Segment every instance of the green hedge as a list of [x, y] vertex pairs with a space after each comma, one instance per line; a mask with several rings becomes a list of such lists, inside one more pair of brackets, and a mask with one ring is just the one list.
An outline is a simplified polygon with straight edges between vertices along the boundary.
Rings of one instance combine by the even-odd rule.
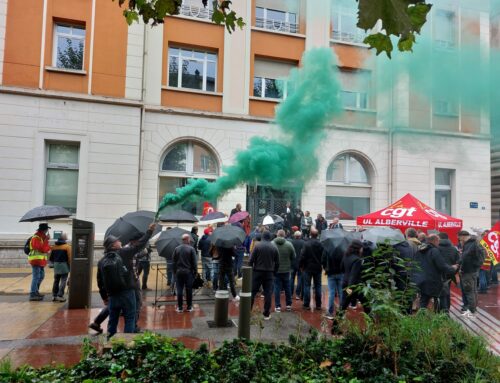
[[421, 382], [500, 382], [500, 359], [489, 352], [483, 340], [468, 333], [457, 323], [444, 316], [421, 312], [415, 316], [396, 319], [390, 326], [380, 326], [367, 317], [364, 330], [345, 320], [339, 325], [343, 332], [343, 337], [326, 336], [313, 332], [307, 337], [291, 336], [288, 344], [268, 344], [256, 341], [244, 341], [236, 339], [213, 351], [209, 351], [205, 345], [194, 351], [171, 339], [151, 333], [147, 333], [137, 336], [131, 344], [115, 343], [111, 352], [101, 355], [86, 341], [83, 347], [84, 356], [78, 364], [70, 368], [46, 367], [38, 370], [27, 366], [12, 371], [8, 362], [4, 362], [0, 370], [0, 381], [5, 382], [199, 382], [229, 382], [234, 383], [265, 382]]

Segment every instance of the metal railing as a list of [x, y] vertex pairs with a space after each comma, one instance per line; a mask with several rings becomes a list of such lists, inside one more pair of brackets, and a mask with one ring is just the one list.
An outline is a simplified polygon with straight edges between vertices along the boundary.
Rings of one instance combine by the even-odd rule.
[[212, 19], [213, 11], [206, 7], [188, 4], [182, 4], [179, 11], [179, 14], [186, 16], [191, 17], [210, 20]]
[[350, 43], [363, 44], [364, 38], [365, 40], [366, 35], [361, 31], [358, 33], [352, 33], [344, 32], [336, 30], [333, 30], [332, 33], [331, 37], [333, 40], [345, 42]]
[[261, 28], [279, 32], [298, 33], [299, 29], [299, 25], [295, 23], [292, 23], [284, 21], [269, 19], [260, 18], [256, 18], [255, 27]]

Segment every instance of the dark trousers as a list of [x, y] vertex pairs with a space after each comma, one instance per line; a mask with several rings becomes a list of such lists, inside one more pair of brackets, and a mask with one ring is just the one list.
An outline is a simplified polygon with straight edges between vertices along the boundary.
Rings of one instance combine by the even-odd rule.
[[253, 308], [253, 306], [256, 294], [257, 294], [262, 286], [264, 293], [264, 316], [269, 316], [270, 313], [274, 276], [274, 273], [271, 271], [259, 271], [253, 270], [252, 291], [251, 304]]
[[444, 282], [443, 289], [441, 294], [439, 298], [439, 304], [438, 311], [448, 313], [451, 305], [450, 287], [451, 281], [450, 282], [449, 280]]
[[108, 333], [108, 337], [112, 336], [116, 333], [120, 314], [123, 313], [125, 324], [124, 333], [134, 333], [136, 326], [136, 302], [134, 289], [128, 289], [109, 297], [109, 312]]
[[190, 308], [192, 307], [192, 288], [194, 277], [192, 273], [187, 271], [178, 271], [176, 274], [177, 299], [179, 309], [183, 309], [183, 295], [184, 287], [186, 290], [186, 295], [187, 307]]
[[353, 291], [350, 295], [347, 292], [345, 287], [342, 296], [341, 311], [345, 311], [350, 304], [355, 304], [358, 300], [361, 302], [364, 312], [368, 314], [371, 312], [371, 308], [366, 299], [363, 295]]
[[142, 297], [140, 292], [138, 280], [136, 283], [136, 287], [134, 290], [135, 297], [136, 303], [136, 328], [139, 318], [140, 312], [142, 305]]
[[100, 326], [108, 317], [110, 312], [109, 310], [109, 306], [108, 305], [104, 307], [95, 318], [93, 322], [98, 325]]
[[303, 290], [302, 275], [301, 271], [298, 269], [293, 269], [291, 273], [290, 283], [291, 287], [291, 291], [292, 295], [294, 293], [295, 285], [295, 279], [297, 276], [297, 283], [295, 293], [295, 295], [301, 297], [302, 299], [303, 294]]
[[275, 275], [274, 282], [275, 304], [275, 307], [281, 307], [281, 302], [280, 298], [282, 287], [285, 292], [285, 302], [286, 306], [292, 306], [292, 296], [290, 288], [290, 272], [285, 273], [278, 273]]
[[469, 310], [473, 313], [476, 311], [477, 303], [477, 284], [478, 273], [464, 273], [460, 274], [461, 282], [465, 299], [464, 300], [465, 308]]
[[147, 283], [150, 270], [150, 262], [148, 261], [139, 261], [137, 267], [137, 274], [140, 278], [140, 276], [143, 271], [142, 280], [142, 286], [141, 284], [142, 289], [146, 289], [147, 287]]
[[55, 274], [54, 277], [54, 281], [53, 285], [52, 292], [53, 297], [60, 296], [58, 297], [63, 297], [64, 295], [65, 288], [67, 281], [68, 277], [68, 273], [64, 273], [66, 274]]
[[311, 293], [311, 282], [314, 281], [314, 293], [316, 305], [317, 309], [321, 308], [321, 296], [322, 292], [321, 281], [321, 271], [313, 273], [303, 271], [302, 275], [304, 287], [304, 295], [303, 306], [307, 308], [310, 307]]
[[226, 276], [229, 282], [230, 290], [233, 297], [236, 297], [237, 293], [236, 292], [234, 277], [233, 272], [233, 266], [229, 264], [219, 263], [219, 271], [218, 286], [220, 290], [225, 290], [227, 285], [225, 281]]
[[238, 250], [236, 253], [234, 261], [233, 274], [236, 278], [236, 275], [238, 278], [242, 277], [242, 273], [241, 270], [243, 263], [244, 255], [244, 251], [242, 250]]

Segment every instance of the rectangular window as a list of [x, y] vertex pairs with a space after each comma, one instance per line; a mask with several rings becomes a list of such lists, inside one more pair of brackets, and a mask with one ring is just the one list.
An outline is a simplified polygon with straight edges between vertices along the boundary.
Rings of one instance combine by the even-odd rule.
[[171, 48], [169, 50], [169, 68], [168, 85], [172, 87], [194, 89], [211, 92], [216, 92], [217, 63], [217, 54], [212, 52], [180, 48]]
[[297, 13], [286, 11], [266, 8], [257, 6], [256, 9], [256, 27], [262, 28], [279, 32], [298, 33], [299, 30]]
[[344, 107], [350, 109], [369, 109], [369, 96], [371, 89], [371, 72], [367, 71], [340, 70], [340, 80], [342, 89], [340, 93], [340, 97]]
[[85, 29], [85, 26], [80, 25], [56, 24], [54, 26], [53, 57], [53, 66], [58, 68], [78, 70], [83, 70], [84, 66]]
[[439, 100], [435, 100], [434, 102], [434, 106], [433, 110], [434, 114], [450, 116], [458, 116], [458, 107], [457, 103], [449, 100], [445, 100], [441, 99]]
[[46, 169], [45, 192], [45, 204], [61, 206], [76, 214], [78, 185], [79, 165], [79, 144], [52, 142], [47, 144], [47, 158]]
[[201, 0], [182, 0], [182, 4], [179, 10], [180, 14], [185, 16], [197, 18], [202, 19], [206, 19], [211, 20], [213, 13], [213, 4], [212, 0], [209, 0], [206, 7], [203, 5]]
[[435, 168], [435, 209], [440, 212], [450, 215], [452, 214], [452, 198], [453, 178], [456, 170], [448, 169], [443, 169]]
[[434, 16], [434, 39], [437, 47], [447, 49], [452, 49], [455, 47], [457, 39], [456, 32], [456, 20], [455, 13], [451, 11], [440, 9], [436, 9]]
[[326, 199], [325, 206], [326, 218], [331, 219], [334, 217], [339, 217], [340, 219], [351, 220], [355, 219], [358, 216], [370, 213], [370, 197], [357, 197], [335, 196], [327, 196]]
[[286, 79], [288, 76], [291, 69], [295, 67], [295, 65], [289, 63], [271, 60], [261, 59], [256, 58], [254, 64], [253, 96], [257, 97], [275, 99], [284, 99], [287, 95], [287, 83]]
[[334, 40], [349, 43], [362, 44], [366, 36], [366, 32], [357, 27], [358, 18], [356, 9], [353, 7], [338, 5], [334, 5], [332, 9], [332, 31], [331, 38]]

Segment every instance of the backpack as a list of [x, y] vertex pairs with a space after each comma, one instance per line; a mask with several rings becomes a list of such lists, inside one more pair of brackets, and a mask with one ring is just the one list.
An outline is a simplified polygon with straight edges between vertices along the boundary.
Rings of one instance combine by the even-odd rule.
[[31, 247], [30, 244], [33, 237], [32, 235], [31, 237], [29, 237], [26, 241], [25, 245], [24, 246], [24, 253], [27, 255], [29, 255], [31, 251]]
[[127, 280], [129, 272], [127, 268], [123, 263], [122, 258], [115, 252], [109, 252], [111, 253], [106, 253], [104, 257], [101, 262], [101, 270], [105, 289], [110, 295], [115, 294], [122, 291], [127, 289]]

